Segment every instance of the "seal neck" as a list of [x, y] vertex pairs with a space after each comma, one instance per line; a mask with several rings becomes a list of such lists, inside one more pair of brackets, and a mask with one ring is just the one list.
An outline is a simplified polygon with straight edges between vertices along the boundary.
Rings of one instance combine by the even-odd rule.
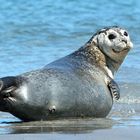
[[[91, 43], [93, 44], [87, 43], [77, 51], [76, 50], [77, 55], [78, 55], [82, 56], [81, 55], [85, 58], [87, 59], [85, 60], [89, 62], [87, 63], [93, 64], [100, 67], [100, 69], [101, 67], [103, 71], [112, 78], [112, 76], [116, 73], [122, 62], [119, 62], [121, 63], [115, 61], [111, 59], [102, 52], [97, 45], [93, 42]], [[112, 73], [112, 75], [111, 77], [109, 73]]]
[[122, 63], [122, 61], [115, 61], [111, 59], [107, 56], [106, 57], [106, 66], [112, 71], [113, 75], [117, 72], [119, 68]]

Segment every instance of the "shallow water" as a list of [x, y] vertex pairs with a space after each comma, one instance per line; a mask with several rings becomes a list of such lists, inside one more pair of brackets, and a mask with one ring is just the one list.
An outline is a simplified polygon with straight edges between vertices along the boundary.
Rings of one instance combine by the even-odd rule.
[[0, 9], [0, 73], [0, 77], [19, 74], [28, 71], [42, 67], [48, 63], [72, 52], [84, 44], [92, 35], [96, 30], [105, 26], [116, 25], [125, 27], [129, 32], [134, 44], [134, 47], [125, 60], [115, 78], [119, 84], [121, 89], [121, 99], [117, 102], [115, 102], [111, 112], [106, 119], [96, 119], [77, 120], [68, 120], [62, 120], [51, 122], [12, 123], [9, 122], [17, 122], [21, 121], [7, 113], [0, 112], [0, 134], [13, 133], [19, 133], [62, 132], [66, 133], [77, 132], [81, 133], [92, 131], [96, 129], [120, 127], [140, 127], [140, 61], [140, 22], [139, 18], [140, 12], [140, 0], [129, 0], [125, 1], [119, 0], [104, 0], [96, 1], [88, 0], [84, 1], [76, 0], [60, 0], [56, 1], [48, 0], [44, 0], [36, 1], [32, 0], [28, 1], [24, 0], [17, 1], [7, 0], [1, 0]]

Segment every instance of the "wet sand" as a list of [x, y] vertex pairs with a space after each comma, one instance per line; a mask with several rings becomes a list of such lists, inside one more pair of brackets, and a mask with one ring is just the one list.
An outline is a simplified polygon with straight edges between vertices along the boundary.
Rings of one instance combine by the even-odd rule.
[[94, 140], [92, 139], [101, 140], [134, 140], [139, 140], [140, 138], [140, 128], [132, 127], [128, 128], [122, 128], [104, 129], [96, 130], [91, 133], [77, 133], [73, 134], [61, 133], [54, 133], [40, 134], [18, 134], [0, 135], [0, 139], [5, 140], [32, 140], [30, 139], [37, 140], [46, 140], [44, 139], [51, 140], [59, 140], [57, 139], [64, 140], [70, 140], [68, 139], [77, 140]]
[[10, 122], [6, 124], [6, 122], [3, 123], [3, 126], [0, 127], [0, 131], [4, 133], [0, 136], [0, 140], [20, 140], [18, 139], [25, 140], [32, 140], [30, 139], [37, 140], [46, 140], [44, 139], [51, 140], [59, 140], [57, 139], [64, 140], [94, 140], [92, 139], [101, 140], [139, 140], [140, 138], [140, 128], [139, 126], [127, 124], [126, 127], [121, 121], [117, 121], [112, 119], [104, 118], [95, 119], [91, 118], [87, 118], [89, 119], [74, 119], [64, 120], [46, 121], [26, 122]]

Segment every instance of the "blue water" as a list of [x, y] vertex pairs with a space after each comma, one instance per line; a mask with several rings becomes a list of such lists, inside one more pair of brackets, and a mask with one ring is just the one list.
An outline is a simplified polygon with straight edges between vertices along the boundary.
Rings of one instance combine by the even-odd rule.
[[[72, 52], [77, 49], [85, 43], [94, 34], [96, 30], [106, 26], [118, 25], [127, 29], [129, 33], [134, 44], [134, 47], [129, 54], [125, 60], [115, 78], [118, 83], [120, 84], [122, 96], [121, 100], [117, 103], [119, 107], [114, 107], [112, 112], [110, 116], [111, 119], [115, 117], [125, 118], [126, 113], [130, 112], [132, 118], [138, 118], [131, 121], [130, 117], [128, 121], [138, 127], [137, 123], [140, 118], [140, 110], [138, 106], [140, 102], [140, 93], [139, 95], [140, 87], [140, 28], [140, 0], [129, 0], [125, 1], [121, 0], [102, 0], [98, 1], [88, 0], [83, 1], [81, 0], [58, 0], [54, 1], [50, 0], [7, 0], [0, 0], [0, 77], [11, 75], [16, 75], [28, 71], [42, 67], [48, 63], [52, 61], [62, 57]], [[1, 118], [0, 123], [6, 120], [7, 121], [11, 120], [12, 121], [17, 119], [7, 114], [0, 113]], [[131, 107], [122, 105], [123, 104], [131, 104]], [[119, 116], [115, 116], [116, 112], [120, 112]], [[129, 111], [126, 112], [122, 109], [124, 108]], [[5, 130], [0, 130], [5, 132], [9, 129]], [[1, 123], [0, 126], [4, 126]]]

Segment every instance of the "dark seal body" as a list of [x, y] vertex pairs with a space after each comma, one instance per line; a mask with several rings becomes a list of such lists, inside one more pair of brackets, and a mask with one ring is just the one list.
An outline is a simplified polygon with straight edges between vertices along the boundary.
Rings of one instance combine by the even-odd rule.
[[[113, 99], [109, 89], [107, 85], [106, 79], [110, 78], [105, 69], [107, 62], [111, 63], [103, 52], [96, 46], [95, 43], [91, 45], [88, 43], [77, 51], [65, 57], [55, 61], [40, 69], [22, 74], [18, 76], [12, 77], [7, 77], [1, 78], [0, 85], [0, 110], [9, 112], [15, 116], [25, 121], [36, 120], [47, 120], [60, 118], [91, 117], [106, 117], [111, 109], [113, 103]], [[123, 61], [118, 61], [119, 65]]]
[[[109, 89], [108, 89], [104, 80], [105, 75], [102, 70], [98, 69], [100, 68], [92, 65], [78, 56], [76, 59], [76, 55], [73, 54], [54, 62], [45, 67], [44, 69], [26, 74], [24, 75], [24, 79], [27, 78], [27, 85], [28, 93], [29, 107], [36, 108], [37, 104], [40, 109], [38, 109], [39, 113], [39, 118], [45, 119], [50, 118], [75, 117], [105, 117], [109, 112], [112, 106], [112, 98]], [[31, 115], [29, 118], [36, 119], [37, 116], [33, 116], [32, 114], [28, 114]], [[55, 111], [51, 114], [51, 108], [52, 110], [54, 106]], [[26, 109], [26, 107], [23, 108]], [[36, 114], [36, 109], [35, 112]]]

